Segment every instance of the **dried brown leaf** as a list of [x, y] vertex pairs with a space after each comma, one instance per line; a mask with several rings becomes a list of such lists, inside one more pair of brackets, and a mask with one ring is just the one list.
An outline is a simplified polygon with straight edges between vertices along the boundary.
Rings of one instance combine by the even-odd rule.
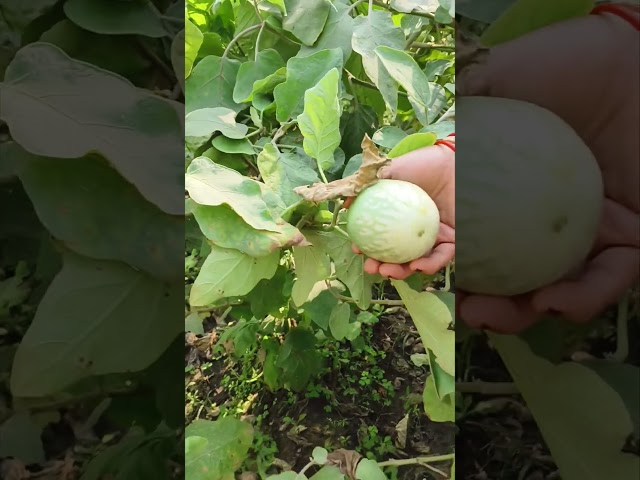
[[303, 186], [295, 188], [294, 191], [304, 199], [310, 202], [319, 203], [341, 197], [352, 197], [361, 192], [364, 188], [373, 183], [378, 179], [377, 175], [379, 170], [388, 163], [388, 159], [380, 154], [379, 150], [369, 136], [365, 135], [362, 143], [363, 155], [362, 163], [358, 170], [353, 174], [342, 179], [327, 183], [316, 183], [310, 186]]
[[344, 449], [339, 449], [330, 453], [327, 457], [327, 464], [337, 467], [349, 480], [356, 480], [356, 471], [358, 464], [362, 457], [358, 452]]

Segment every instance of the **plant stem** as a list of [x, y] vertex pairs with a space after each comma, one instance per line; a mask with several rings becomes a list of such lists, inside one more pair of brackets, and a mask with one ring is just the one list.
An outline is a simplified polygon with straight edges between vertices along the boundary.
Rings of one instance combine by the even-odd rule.
[[[404, 13], [391, 8], [388, 4], [385, 3], [380, 0], [371, 0], [371, 1], [374, 5], [382, 7], [393, 12], [402, 13]], [[434, 14], [429, 13], [427, 12], [415, 11], [410, 14], [412, 15], [419, 16], [431, 19], [435, 18]]]
[[261, 27], [259, 31], [256, 39], [255, 50], [255, 54], [254, 58], [256, 62], [257, 61], [259, 52], [260, 41], [265, 28], [266, 22], [263, 21], [261, 24]]
[[228, 56], [231, 49], [239, 40], [239, 39], [248, 34], [254, 31], [263, 27], [266, 22], [262, 22], [262, 23], [251, 26], [242, 31], [238, 34], [230, 41], [222, 55], [221, 59], [220, 74], [222, 70], [224, 64], [224, 61]]
[[415, 41], [409, 45], [413, 48], [417, 48], [432, 49], [444, 51], [455, 51], [455, 46], [434, 43], [426, 42], [428, 43]]
[[343, 203], [341, 200], [336, 200], [335, 202], [333, 215], [332, 220], [332, 221], [329, 227], [330, 229], [334, 229], [336, 227], [338, 219], [339, 213], [341, 211]]
[[[372, 304], [384, 305], [393, 306], [404, 306], [404, 302], [400, 300], [371, 299], [370, 302]], [[346, 296], [339, 293], [334, 290], [327, 281], [328, 291], [338, 299], [345, 302], [354, 304], [357, 302], [351, 297]]]
[[390, 460], [383, 462], [378, 463], [378, 467], [396, 466], [419, 465], [431, 463], [442, 462], [451, 460], [455, 459], [455, 452], [450, 454], [436, 455], [434, 456], [418, 457], [411, 459], [394, 460]]
[[356, 7], [368, 0], [358, 0], [352, 4], [346, 12], [346, 14], [350, 14]]
[[[378, 90], [378, 87], [373, 84], [366, 81], [358, 78], [347, 70], [345, 68], [345, 72], [346, 72], [348, 76], [348, 79], [354, 83], [352, 84], [358, 85], [372, 89], [377, 90]], [[399, 90], [399, 95], [406, 96], [404, 97], [408, 96], [406, 92], [400, 91]]]
[[450, 291], [450, 278], [451, 262], [448, 262], [445, 268], [445, 282], [444, 286], [443, 291], [448, 292]]

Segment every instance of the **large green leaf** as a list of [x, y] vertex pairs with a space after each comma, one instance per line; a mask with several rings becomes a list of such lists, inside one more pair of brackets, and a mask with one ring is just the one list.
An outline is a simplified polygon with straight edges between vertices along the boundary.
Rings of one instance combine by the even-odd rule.
[[224, 248], [233, 248], [254, 257], [262, 257], [284, 247], [299, 243], [302, 239], [302, 235], [297, 228], [280, 219], [277, 223], [279, 231], [257, 230], [248, 225], [229, 205], [211, 206], [206, 206], [195, 204], [192, 208], [192, 212], [205, 236], [213, 243]]
[[267, 143], [262, 151], [258, 156], [257, 165], [263, 180], [273, 191], [280, 195], [287, 205], [293, 205], [301, 199], [293, 190], [296, 186], [310, 185], [320, 180], [316, 172], [313, 168], [313, 161], [305, 155], [299, 153], [295, 150], [287, 152], [281, 152], [271, 143]]
[[627, 437], [634, 429], [632, 418], [619, 394], [593, 370], [587, 366], [572, 362], [566, 362], [555, 365], [549, 361], [532, 353], [526, 342], [515, 336], [491, 334], [489, 338], [497, 350], [527, 403], [550, 450], [564, 480], [636, 479], [640, 468], [640, 457], [630, 453], [623, 453], [622, 449]]
[[182, 259], [175, 254], [181, 251], [184, 240], [184, 217], [167, 215], [145, 200], [133, 186], [127, 182], [101, 158], [89, 157], [68, 160], [37, 157], [22, 152], [21, 159], [20, 179], [33, 204], [39, 218], [53, 236], [64, 243], [66, 247], [82, 255], [105, 260], [118, 260], [144, 271], [157, 278], [178, 281], [182, 275]]
[[261, 93], [266, 93], [265, 84], [265, 79], [267, 79], [285, 66], [285, 62], [277, 51], [272, 49], [266, 49], [259, 52], [255, 60], [251, 60], [242, 64], [239, 69], [233, 93], [233, 100], [238, 103], [252, 101], [255, 90]]
[[56, 394], [82, 380], [95, 376], [140, 371], [150, 366], [183, 329], [179, 320], [183, 301], [180, 288], [154, 279], [119, 262], [98, 261], [67, 252], [64, 257], [64, 266], [47, 291], [38, 307], [32, 323], [19, 346], [14, 359], [11, 378], [11, 390], [15, 397], [38, 397]]
[[293, 285], [291, 297], [295, 305], [301, 306], [306, 302], [313, 287], [318, 282], [329, 278], [331, 271], [330, 260], [326, 253], [314, 246], [309, 246], [305, 247], [294, 247], [293, 252], [297, 279]]
[[12, 0], [0, 0], [0, 18], [4, 19], [7, 25], [19, 30], [22, 29], [38, 18], [42, 16], [51, 10], [59, 0], [32, 0], [28, 2], [24, 2]]
[[276, 365], [282, 369], [283, 379], [285, 384], [295, 391], [300, 391], [304, 389], [310, 380], [317, 372], [321, 365], [321, 360], [316, 345], [316, 338], [312, 331], [298, 327], [289, 331], [283, 344]]
[[305, 44], [312, 47], [323, 30], [332, 6], [329, 0], [285, 0], [286, 14], [281, 25], [285, 30], [290, 32]]
[[192, 161], [187, 170], [185, 182], [185, 187], [192, 199], [202, 205], [216, 206], [224, 204], [228, 205], [250, 225], [256, 229], [278, 232], [280, 229], [262, 195], [262, 190], [259, 183], [229, 168], [216, 164], [206, 157], [198, 157]]
[[[73, 60], [57, 47], [43, 43], [33, 43], [21, 49], [7, 69], [5, 80], [0, 86], [0, 116], [9, 126], [13, 139], [29, 152], [41, 156], [69, 158], [80, 158], [92, 152], [100, 153], [128, 180], [136, 186], [143, 196], [166, 212], [172, 214], [184, 214], [182, 183], [184, 171], [182, 113], [174, 104], [148, 92], [137, 88], [124, 78], [88, 64]], [[95, 95], [108, 90], [109, 95]]]
[[192, 111], [185, 116], [185, 143], [194, 151], [207, 143], [211, 138], [215, 132], [220, 132], [225, 136], [232, 139], [243, 139], [247, 133], [248, 129], [246, 125], [236, 122], [236, 112], [227, 108], [221, 107], [214, 108], [204, 108]]
[[312, 244], [320, 248], [330, 256], [334, 263], [337, 278], [347, 286], [358, 307], [365, 310], [371, 305], [371, 289], [375, 278], [364, 272], [364, 259], [362, 255], [358, 255], [353, 252], [351, 242], [347, 236], [335, 230], [330, 232], [305, 232], [305, 235]]
[[215, 421], [197, 419], [185, 428], [185, 440], [197, 438], [197, 442], [190, 441], [185, 443], [185, 480], [233, 480], [235, 471], [241, 466], [252, 444], [254, 433], [253, 428], [249, 423], [238, 420], [232, 417], [225, 417]]
[[449, 328], [453, 321], [453, 294], [446, 292], [418, 292], [410, 288], [404, 281], [392, 280], [392, 283], [397, 290], [406, 306], [417, 328], [425, 348], [429, 349], [434, 353], [438, 365], [449, 375], [455, 375], [455, 332]]
[[201, 268], [200, 272], [193, 285], [190, 294], [189, 303], [193, 306], [204, 306], [209, 305], [223, 298], [245, 295], [251, 291], [260, 280], [273, 277], [279, 264], [280, 252], [276, 251], [269, 255], [259, 258], [255, 258], [236, 250], [212, 246], [211, 251]]
[[323, 50], [302, 58], [293, 57], [287, 62], [286, 73], [286, 81], [277, 85], [274, 90], [274, 95], [277, 107], [276, 116], [278, 121], [285, 122], [303, 112], [304, 93], [318, 83], [331, 69], [335, 68], [341, 71], [343, 66], [342, 56], [342, 50], [337, 49]]
[[185, 82], [185, 102], [186, 114], [198, 109], [206, 108], [223, 107], [239, 112], [248, 106], [236, 103], [233, 99], [233, 92], [240, 65], [240, 61], [210, 55], [198, 62]]
[[406, 91], [408, 95], [409, 101], [413, 107], [417, 119], [424, 125], [429, 125], [428, 111], [430, 100], [430, 94], [429, 83], [425, 74], [411, 55], [401, 50], [396, 49], [383, 46], [380, 46], [375, 49], [374, 53], [380, 60], [391, 77], [401, 85]]
[[298, 116], [298, 124], [304, 138], [304, 149], [307, 154], [317, 160], [319, 168], [327, 170], [333, 166], [334, 160], [333, 154], [340, 143], [341, 138], [339, 129], [341, 110], [340, 102], [338, 97], [339, 77], [339, 71], [334, 68], [327, 73], [316, 86], [306, 91], [305, 96], [303, 113]]
[[352, 52], [352, 48], [351, 44], [354, 28], [354, 20], [349, 13], [351, 10], [350, 5], [336, 2], [330, 12], [325, 27], [318, 39], [312, 46], [302, 45], [297, 55], [298, 57], [307, 56], [318, 51], [328, 49], [340, 48], [343, 53], [343, 62], [347, 62]]
[[160, 14], [152, 2], [142, 1], [79, 0], [65, 0], [64, 11], [68, 18], [79, 26], [89, 31], [101, 34], [132, 34], [153, 37], [162, 37], [168, 35]]
[[185, 78], [190, 75], [194, 64], [204, 40], [204, 36], [201, 30], [187, 18], [185, 19], [184, 40], [184, 62], [185, 70], [184, 74]]
[[405, 38], [402, 29], [394, 24], [391, 13], [387, 11], [374, 10], [366, 17], [361, 16], [356, 18], [352, 43], [353, 50], [362, 56], [362, 64], [367, 75], [378, 88], [391, 112], [395, 113], [397, 109], [397, 101], [398, 87], [396, 82], [386, 69], [378, 56], [374, 53], [377, 47], [384, 46], [400, 50], [404, 49]]

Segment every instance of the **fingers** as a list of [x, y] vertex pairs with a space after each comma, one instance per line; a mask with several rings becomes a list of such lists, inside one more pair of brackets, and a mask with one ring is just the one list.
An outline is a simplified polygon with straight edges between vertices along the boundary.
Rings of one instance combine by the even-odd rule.
[[534, 325], [541, 316], [534, 311], [527, 296], [519, 297], [497, 297], [481, 295], [461, 295], [456, 291], [457, 311], [462, 320], [470, 327], [476, 329], [488, 329], [497, 333], [508, 334], [517, 334]]
[[451, 243], [440, 243], [426, 256], [413, 261], [409, 265], [409, 270], [414, 271], [419, 271], [426, 274], [431, 275], [436, 273], [446, 266], [455, 256], [455, 244]]
[[640, 250], [632, 247], [613, 247], [605, 250], [588, 263], [584, 271], [577, 279], [560, 282], [542, 289], [535, 294], [532, 299], [532, 305], [536, 312], [543, 313], [550, 310], [557, 311], [571, 321], [583, 323], [591, 320], [609, 306], [618, 302], [622, 296], [637, 280], [639, 275], [638, 268], [640, 261]]
[[347, 197], [342, 206], [343, 208], [348, 209], [351, 205], [355, 199], [355, 197]]

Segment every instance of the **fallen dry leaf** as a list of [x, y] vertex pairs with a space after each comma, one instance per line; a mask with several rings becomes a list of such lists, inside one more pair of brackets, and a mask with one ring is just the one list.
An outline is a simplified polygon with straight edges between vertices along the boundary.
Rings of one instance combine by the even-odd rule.
[[344, 449], [339, 449], [330, 453], [327, 457], [327, 464], [337, 467], [347, 478], [352, 480], [356, 478], [356, 471], [358, 464], [362, 457], [358, 452]]
[[362, 143], [363, 155], [362, 163], [358, 170], [350, 176], [327, 183], [316, 183], [310, 186], [303, 186], [295, 188], [293, 191], [309, 202], [319, 203], [341, 197], [352, 197], [361, 192], [364, 188], [373, 183], [378, 179], [377, 175], [380, 168], [387, 164], [389, 160], [380, 154], [378, 149], [368, 135], [366, 135]]

